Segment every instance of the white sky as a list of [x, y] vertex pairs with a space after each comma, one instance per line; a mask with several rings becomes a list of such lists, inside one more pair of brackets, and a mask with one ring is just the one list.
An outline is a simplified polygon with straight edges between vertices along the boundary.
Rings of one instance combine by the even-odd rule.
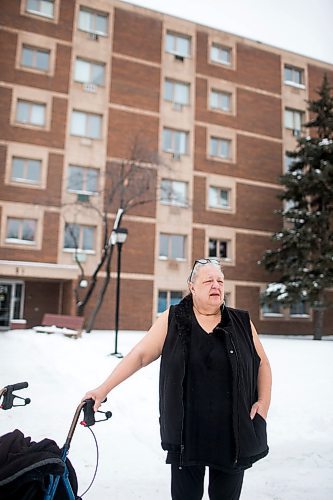
[[203, 0], [132, 0], [128, 2], [196, 22], [288, 50], [333, 64], [333, 0]]

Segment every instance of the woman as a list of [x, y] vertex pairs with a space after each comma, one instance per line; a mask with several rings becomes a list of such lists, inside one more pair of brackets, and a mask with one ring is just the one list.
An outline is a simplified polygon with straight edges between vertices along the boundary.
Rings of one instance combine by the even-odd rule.
[[245, 469], [268, 453], [266, 434], [266, 419], [270, 402], [271, 384], [271, 374], [269, 362], [247, 312], [224, 306], [224, 276], [218, 259], [200, 259], [195, 261], [188, 280], [189, 294], [177, 306], [172, 306], [159, 317], [147, 334], [118, 365], [107, 379], [96, 389], [88, 392], [83, 399], [93, 398], [95, 412], [109, 392], [132, 374], [161, 356], [160, 379], [160, 422], [162, 446], [167, 452], [167, 463], [171, 464], [171, 494], [173, 500], [200, 500], [203, 495], [205, 466], [209, 466], [209, 496], [211, 500], [237, 500], [240, 496]]

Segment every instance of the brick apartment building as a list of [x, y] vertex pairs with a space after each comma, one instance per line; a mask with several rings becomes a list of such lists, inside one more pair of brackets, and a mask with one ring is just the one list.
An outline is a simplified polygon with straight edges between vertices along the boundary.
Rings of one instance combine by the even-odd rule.
[[[7, 329], [13, 319], [26, 318], [28, 327], [39, 324], [44, 312], [75, 314], [74, 290], [80, 277], [70, 230], [75, 232], [84, 269], [88, 277], [94, 271], [103, 243], [103, 227], [100, 216], [108, 187], [107, 174], [130, 158], [133, 144], [140, 136], [148, 153], [157, 153], [162, 160], [159, 164], [144, 164], [156, 181], [157, 196], [149, 203], [137, 206], [124, 217], [122, 223], [128, 230], [128, 237], [123, 249], [120, 329], [146, 329], [159, 312], [186, 293], [186, 279], [194, 259], [204, 256], [221, 256], [224, 260], [228, 305], [248, 309], [259, 331], [267, 333], [312, 333], [312, 312], [297, 304], [289, 309], [279, 309], [277, 305], [261, 310], [259, 302], [260, 292], [272, 278], [257, 263], [265, 250], [271, 246], [271, 234], [280, 228], [281, 220], [273, 212], [278, 208], [279, 176], [286, 167], [285, 151], [295, 149], [295, 139], [307, 118], [306, 99], [313, 98], [325, 71], [333, 82], [332, 65], [191, 22], [114, 0], [2, 0], [0, 24], [0, 167], [0, 328]], [[115, 287], [113, 278], [95, 327], [113, 329]], [[110, 224], [116, 213], [109, 212]], [[333, 319], [326, 316], [326, 326]], [[82, 200], [89, 201], [86, 209]]]

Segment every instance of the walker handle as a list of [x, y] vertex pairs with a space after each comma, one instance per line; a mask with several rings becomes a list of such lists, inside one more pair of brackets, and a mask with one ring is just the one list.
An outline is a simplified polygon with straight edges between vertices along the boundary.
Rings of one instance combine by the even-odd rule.
[[[14, 384], [6, 386], [6, 387], [2, 390], [0, 395], [3, 395], [3, 401], [1, 405], [0, 406], [1, 409], [6, 410], [13, 408], [11, 407], [20, 406], [24, 406], [30, 403], [31, 402], [30, 398], [23, 398], [12, 393], [15, 391], [23, 389], [29, 386], [27, 382], [22, 382], [20, 383]], [[23, 404], [14, 404], [14, 400], [15, 398], [23, 400]]]

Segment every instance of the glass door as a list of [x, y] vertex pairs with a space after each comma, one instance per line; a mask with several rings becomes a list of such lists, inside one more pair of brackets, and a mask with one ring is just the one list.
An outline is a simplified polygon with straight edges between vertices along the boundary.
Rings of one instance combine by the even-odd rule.
[[13, 285], [8, 283], [0, 283], [0, 327], [9, 327], [10, 321], [11, 311], [11, 307], [12, 289]]

